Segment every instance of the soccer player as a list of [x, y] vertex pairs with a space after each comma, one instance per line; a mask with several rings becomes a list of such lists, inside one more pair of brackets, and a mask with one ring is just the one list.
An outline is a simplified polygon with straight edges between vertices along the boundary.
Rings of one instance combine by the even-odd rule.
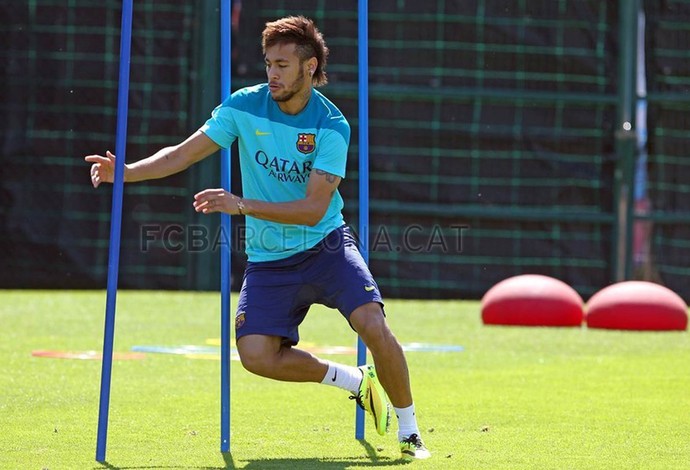
[[[431, 457], [419, 434], [404, 351], [386, 323], [381, 294], [342, 216], [343, 200], [337, 189], [345, 171], [351, 127], [337, 107], [315, 88], [327, 82], [325, 68], [329, 49], [312, 21], [299, 15], [267, 23], [261, 38], [268, 82], [239, 90], [215, 109], [206, 123], [182, 143], [161, 150], [149, 157], [124, 167], [126, 183], [164, 177], [180, 171], [238, 140], [242, 178], [243, 197], [218, 189], [206, 189], [194, 195], [194, 210], [206, 214], [221, 212], [246, 216], [248, 262], [239, 298], [235, 321], [238, 354], [245, 369], [255, 374], [282, 381], [323, 383], [345, 389], [373, 418], [377, 433], [386, 434], [390, 419], [389, 398], [399, 422], [398, 438], [403, 459], [422, 459]], [[355, 367], [323, 360], [295, 347], [299, 340], [298, 327], [314, 302], [338, 309], [370, 350], [375, 364]], [[115, 155], [107, 151], [106, 156], [91, 155], [84, 158], [91, 163], [92, 185], [113, 181]]]

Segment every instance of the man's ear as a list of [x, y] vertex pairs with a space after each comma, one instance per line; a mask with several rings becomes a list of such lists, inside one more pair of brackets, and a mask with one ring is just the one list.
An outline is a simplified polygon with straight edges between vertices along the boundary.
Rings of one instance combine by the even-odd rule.
[[316, 71], [317, 65], [318, 67], [318, 62], [316, 58], [312, 56], [307, 62], [309, 74], [311, 76], [313, 76]]

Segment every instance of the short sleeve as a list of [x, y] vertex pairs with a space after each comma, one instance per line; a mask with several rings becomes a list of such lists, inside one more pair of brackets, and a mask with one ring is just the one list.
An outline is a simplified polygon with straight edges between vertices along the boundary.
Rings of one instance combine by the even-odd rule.
[[233, 114], [234, 108], [231, 106], [232, 96], [223, 103], [215, 108], [212, 112], [211, 116], [199, 130], [205, 134], [218, 145], [223, 148], [229, 148], [236, 139], [238, 135], [237, 126]]
[[317, 153], [312, 168], [321, 170], [343, 178], [345, 178], [349, 140], [349, 127], [346, 132], [340, 132], [330, 129], [322, 131], [323, 135], [317, 145]]

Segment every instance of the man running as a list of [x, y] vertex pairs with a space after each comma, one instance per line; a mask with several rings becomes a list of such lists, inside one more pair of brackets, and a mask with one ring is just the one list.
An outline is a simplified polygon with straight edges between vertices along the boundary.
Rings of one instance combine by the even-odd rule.
[[[193, 204], [196, 211], [205, 214], [221, 212], [246, 216], [248, 262], [239, 298], [235, 321], [238, 354], [245, 369], [255, 374], [281, 381], [322, 383], [347, 390], [372, 417], [378, 434], [386, 434], [390, 419], [389, 397], [399, 422], [398, 438], [403, 459], [425, 459], [431, 456], [421, 438], [416, 419], [406, 360], [401, 346], [386, 323], [381, 294], [342, 217], [343, 201], [337, 189], [345, 173], [351, 127], [337, 107], [315, 88], [327, 83], [325, 68], [329, 52], [322, 35], [312, 21], [299, 15], [267, 23], [261, 38], [268, 82], [239, 90], [213, 111], [211, 117], [200, 129], [178, 145], [167, 147], [147, 158], [125, 166], [125, 183], [165, 177], [177, 173], [238, 140], [242, 180], [243, 198], [219, 188], [197, 192]], [[369, 348], [375, 364], [357, 367], [326, 361], [295, 347], [299, 340], [298, 328], [312, 304], [316, 303], [337, 309]], [[88, 155], [93, 186], [113, 181], [115, 155], [107, 151], [106, 156]]]

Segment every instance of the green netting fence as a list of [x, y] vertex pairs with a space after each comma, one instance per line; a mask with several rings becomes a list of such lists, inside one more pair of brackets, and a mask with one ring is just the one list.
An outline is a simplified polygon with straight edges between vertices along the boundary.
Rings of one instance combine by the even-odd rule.
[[688, 299], [690, 291], [690, 232], [688, 224], [690, 220], [690, 140], [688, 132], [690, 127], [690, 51], [687, 46], [690, 41], [690, 0], [676, 0], [663, 2], [644, 1], [647, 18], [646, 66], [648, 74], [649, 130], [649, 176], [648, 185], [650, 208], [639, 215], [651, 224], [650, 259], [645, 274], [651, 278], [665, 284]]
[[[633, 28], [617, 2], [570, 0], [516, 1], [370, 1], [370, 104], [372, 268], [387, 297], [478, 298], [497, 281], [519, 273], [549, 274], [571, 284], [585, 297], [621, 276], [621, 259], [632, 258], [632, 239], [621, 238], [620, 178], [622, 161], [636, 156], [622, 152], [617, 139], [621, 113], [621, 28]], [[5, 258], [1, 261], [3, 286], [104, 287], [111, 193], [91, 190], [81, 156], [111, 147], [114, 139], [119, 21], [119, 1], [0, 2], [6, 21], [0, 28], [4, 45], [0, 112], [3, 117], [0, 231]], [[129, 160], [138, 158], [182, 139], [200, 126], [217, 102], [217, 1], [184, 2], [135, 0]], [[646, 2], [649, 121], [649, 209], [637, 218], [652, 226], [646, 276], [654, 276], [687, 297], [688, 221], [687, 94], [690, 78], [687, 46], [690, 1]], [[126, 187], [121, 284], [130, 288], [216, 289], [218, 285], [218, 224], [194, 215], [190, 203], [195, 191], [218, 184], [217, 159], [210, 159], [190, 171], [167, 180]], [[329, 84], [323, 91], [343, 110], [353, 128], [347, 178], [342, 185], [348, 222], [357, 227], [357, 2], [260, 0], [244, 3], [237, 38], [235, 88], [265, 80], [259, 36], [265, 22], [286, 14], [304, 14], [316, 20], [330, 45]], [[234, 273], [239, 279], [245, 258], [238, 251]]]
[[[2, 47], [0, 55], [5, 66], [2, 72], [2, 190], [2, 284], [7, 287], [102, 287], [106, 277], [111, 188], [90, 188], [83, 156], [114, 149], [120, 28], [120, 1], [57, 0], [3, 2]], [[195, 126], [190, 117], [194, 69], [195, 6], [193, 2], [137, 1], [133, 29], [128, 160], [140, 158], [185, 137]], [[189, 280], [186, 256], [142, 256], [138, 235], [140, 223], [181, 224], [188, 220], [191, 194], [186, 175], [164, 181], [126, 187], [121, 269], [122, 285], [130, 287], [158, 287], [183, 288]]]

